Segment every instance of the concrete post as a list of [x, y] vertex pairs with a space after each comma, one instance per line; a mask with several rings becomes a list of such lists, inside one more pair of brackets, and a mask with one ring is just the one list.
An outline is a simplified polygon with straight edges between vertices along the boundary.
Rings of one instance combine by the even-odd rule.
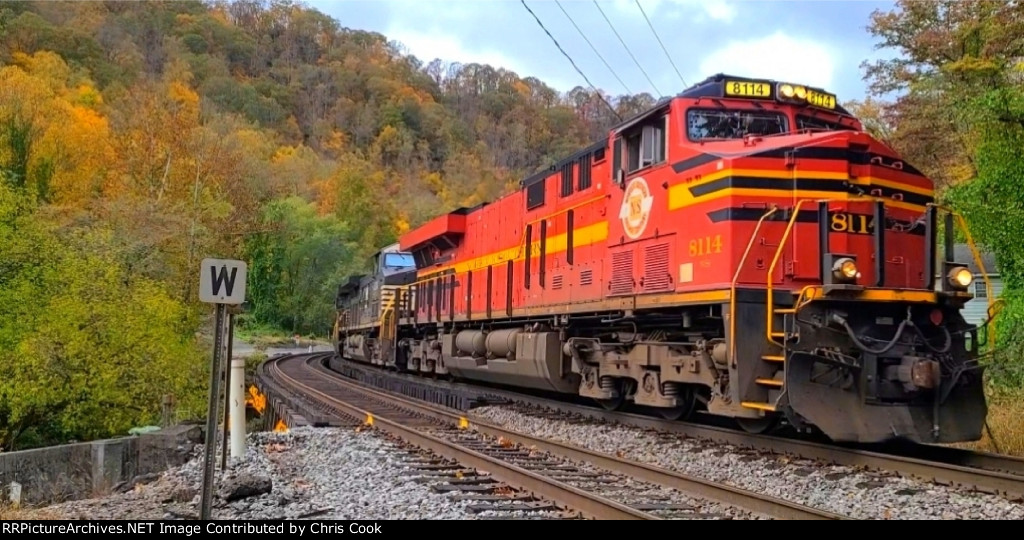
[[9, 486], [10, 487], [9, 498], [10, 503], [13, 507], [18, 508], [21, 506], [22, 496], [22, 486], [20, 483], [12, 481]]
[[231, 400], [230, 428], [231, 446], [231, 456], [240, 458], [244, 457], [246, 450], [246, 416], [244, 387], [245, 383], [245, 358], [233, 358], [231, 362], [231, 382], [230, 386]]

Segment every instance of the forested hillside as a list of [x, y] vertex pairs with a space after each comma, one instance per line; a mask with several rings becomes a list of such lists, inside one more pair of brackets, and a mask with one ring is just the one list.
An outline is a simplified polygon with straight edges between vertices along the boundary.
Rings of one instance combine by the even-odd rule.
[[[197, 303], [197, 264], [205, 256], [243, 258], [250, 263], [249, 308], [241, 323], [321, 336], [331, 323], [333, 291], [341, 278], [362, 266], [371, 252], [438, 213], [492, 199], [514, 187], [520, 178], [605, 135], [615, 116], [597, 95], [580, 87], [563, 95], [540, 81], [486, 65], [448, 64], [407, 56], [383, 35], [346, 28], [346, 23], [290, 2], [7, 2], [0, 5], [0, 448], [106, 436], [155, 419], [162, 393], [175, 393], [182, 412], [201, 412], [207, 378], [205, 356], [196, 335], [208, 327], [209, 306]], [[1010, 1], [964, 2], [907, 3], [870, 21], [870, 31], [900, 57], [865, 67], [876, 97], [852, 105], [875, 132], [941, 184], [944, 197], [966, 213], [981, 240], [996, 253], [1009, 289], [1000, 334], [999, 381], [1011, 387], [1024, 385], [1017, 360], [1022, 344], [1024, 257], [1019, 240], [1024, 232], [1024, 165], [1019, 158], [1024, 136], [1023, 7]], [[654, 103], [651, 95], [606, 97], [624, 118]], [[892, 103], [879, 96], [898, 88], [904, 95]]]
[[[614, 116], [595, 94], [579, 88], [563, 96], [542, 82], [484, 65], [427, 63], [402, 53], [382, 35], [351, 29], [319, 12], [286, 2], [10, 2], [0, 5], [0, 346], [0, 445], [27, 444], [121, 432], [156, 412], [162, 391], [175, 392], [182, 410], [196, 410], [206, 378], [195, 337], [210, 309], [196, 302], [196, 267], [203, 256], [242, 257], [250, 262], [250, 309], [241, 322], [324, 336], [331, 322], [333, 292], [341, 277], [359, 267], [375, 249], [438, 213], [491, 199], [514, 187], [521, 177], [602, 136]], [[653, 103], [649, 95], [609, 99], [625, 117]]]

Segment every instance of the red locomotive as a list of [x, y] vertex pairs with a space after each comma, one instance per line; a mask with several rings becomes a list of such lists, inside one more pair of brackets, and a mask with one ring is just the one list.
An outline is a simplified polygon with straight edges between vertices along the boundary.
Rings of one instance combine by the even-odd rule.
[[[835, 441], [877, 442], [892, 439], [947, 443], [980, 439], [987, 411], [978, 356], [977, 328], [966, 323], [960, 313], [973, 277], [963, 263], [951, 260], [954, 216], [933, 202], [933, 182], [875, 138], [826, 91], [790, 83], [716, 75], [611, 130], [608, 138], [523, 181], [521, 190], [487, 204], [445, 214], [402, 236], [398, 245], [381, 253], [376, 274], [356, 277], [339, 290], [336, 337], [341, 357], [412, 371], [587, 396], [612, 409], [626, 401], [655, 408], [668, 418], [685, 418], [697, 410], [734, 418], [748, 431], [763, 432], [783, 421], [800, 429], [816, 428]], [[935, 246], [944, 227], [942, 257]]]

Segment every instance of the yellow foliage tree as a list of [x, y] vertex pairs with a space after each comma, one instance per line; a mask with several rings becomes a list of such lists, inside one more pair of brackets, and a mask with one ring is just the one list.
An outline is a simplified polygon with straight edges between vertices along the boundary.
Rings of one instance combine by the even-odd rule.
[[44, 200], [60, 204], [76, 205], [101, 194], [116, 157], [113, 149], [108, 121], [98, 109], [103, 104], [100, 95], [88, 80], [77, 78], [59, 56], [49, 52], [40, 52], [33, 55], [14, 54], [16, 64], [0, 69], [0, 125], [7, 126], [0, 138], [0, 162], [15, 174], [18, 183], [31, 188]]

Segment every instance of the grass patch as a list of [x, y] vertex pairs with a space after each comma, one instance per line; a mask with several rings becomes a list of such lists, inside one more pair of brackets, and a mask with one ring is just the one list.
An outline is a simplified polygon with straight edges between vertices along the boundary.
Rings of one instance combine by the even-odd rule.
[[268, 359], [267, 355], [263, 352], [257, 351], [245, 359], [245, 375], [247, 381], [255, 381], [256, 370], [260, 364]]
[[37, 520], [63, 520], [68, 518], [46, 508], [16, 508], [8, 503], [0, 504], [0, 521]]
[[323, 345], [330, 345], [330, 341], [321, 336], [307, 335], [300, 335], [297, 344], [294, 334], [275, 327], [254, 322], [250, 316], [245, 313], [236, 317], [236, 326], [234, 332], [235, 337], [251, 344], [258, 351], [264, 351], [269, 348], [282, 348], [303, 347]]
[[250, 342], [257, 351], [264, 351], [269, 348], [274, 347], [283, 347], [294, 346], [295, 342], [293, 338], [289, 337], [270, 335], [251, 335], [247, 337], [240, 337], [245, 341]]
[[280, 329], [254, 322], [249, 316], [243, 314], [235, 317], [236, 326], [234, 332], [236, 337], [245, 341], [252, 343], [259, 340], [274, 344], [292, 342], [293, 336]]
[[988, 428], [980, 441], [966, 445], [963, 447], [984, 451], [1024, 457], [1024, 389], [991, 388], [988, 392]]

